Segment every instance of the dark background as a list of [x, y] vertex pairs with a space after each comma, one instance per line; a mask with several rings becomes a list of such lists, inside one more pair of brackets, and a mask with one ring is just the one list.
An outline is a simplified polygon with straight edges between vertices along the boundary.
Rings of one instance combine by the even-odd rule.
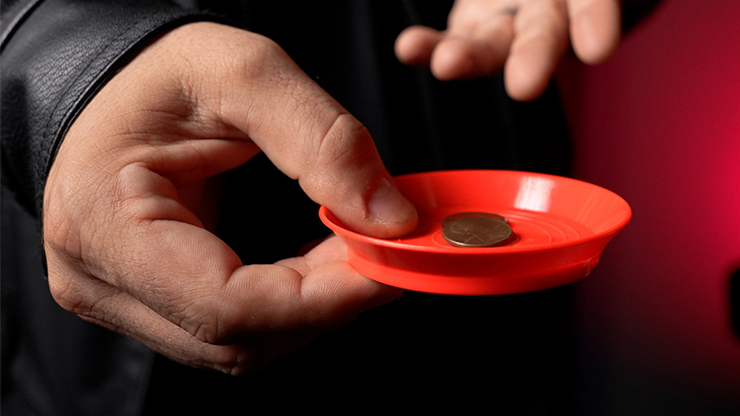
[[647, 415], [740, 415], [740, 335], [737, 330], [740, 254], [740, 6], [735, 0], [667, 0], [646, 22], [627, 37], [614, 58], [604, 65], [589, 67], [572, 62], [565, 66], [571, 71], [561, 79], [575, 141], [575, 176], [616, 191], [630, 203], [635, 214], [630, 224], [607, 247], [600, 264], [588, 278], [576, 284], [577, 298], [580, 379], [577, 391], [580, 414]]

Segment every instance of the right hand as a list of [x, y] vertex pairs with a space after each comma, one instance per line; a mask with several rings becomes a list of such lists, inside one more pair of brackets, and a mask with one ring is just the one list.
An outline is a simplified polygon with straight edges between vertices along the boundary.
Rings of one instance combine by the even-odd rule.
[[283, 173], [297, 180], [308, 196], [326, 206], [352, 230], [379, 237], [397, 237], [415, 229], [417, 212], [398, 192], [382, 163], [366, 128], [304, 74], [277, 45], [260, 35], [212, 23], [193, 23], [170, 31], [135, 57], [92, 100], [71, 127], [54, 162], [46, 186], [44, 204], [44, 235], [51, 293], [60, 305], [84, 318], [134, 338], [174, 360], [194, 366], [214, 368], [234, 375], [257, 370], [273, 359], [324, 332], [349, 322], [359, 313], [399, 297], [401, 292], [358, 275], [347, 263], [344, 247], [336, 238], [330, 238], [303, 257], [283, 260], [274, 265], [243, 265], [235, 253], [205, 227], [206, 179], [242, 164], [262, 150]]
[[456, 0], [448, 20], [448, 27], [444, 32], [421, 26], [411, 26], [400, 34], [395, 45], [397, 57], [405, 64], [430, 68], [436, 78], [446, 80], [489, 76], [503, 69], [506, 91], [514, 100], [527, 101], [535, 99], [543, 93], [566, 51], [571, 47], [580, 60], [589, 64], [601, 63], [611, 56], [619, 44], [621, 32], [621, 2], [617, 0]]

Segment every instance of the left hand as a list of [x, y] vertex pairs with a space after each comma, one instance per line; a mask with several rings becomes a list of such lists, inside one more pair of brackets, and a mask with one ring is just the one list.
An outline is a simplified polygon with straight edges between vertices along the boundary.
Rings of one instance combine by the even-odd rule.
[[506, 89], [511, 98], [522, 101], [533, 100], [543, 93], [560, 60], [571, 45], [578, 58], [588, 64], [600, 63], [609, 58], [617, 47], [621, 36], [620, 0], [456, 0], [449, 16], [447, 31], [438, 31], [424, 26], [413, 26], [403, 31], [396, 40], [395, 51], [399, 60], [408, 65], [429, 67], [436, 78], [446, 80], [487, 76], [503, 69]]
[[[328, 239], [301, 257], [285, 259], [275, 264], [244, 264], [233, 249], [206, 227], [221, 204], [212, 195], [211, 177], [245, 163], [262, 150], [276, 167], [295, 180], [310, 198], [330, 209], [347, 226], [370, 236], [389, 237], [404, 235], [415, 228], [418, 216], [412, 205], [397, 191], [365, 127], [303, 72], [275, 42], [255, 33], [209, 22], [195, 22], [172, 29], [139, 53], [100, 89], [70, 127], [51, 168], [44, 193], [43, 234], [51, 295], [59, 305], [84, 319], [129, 336], [173, 360], [196, 367], [213, 368], [233, 375], [256, 372], [273, 360], [324, 333], [348, 323], [359, 314], [399, 297], [403, 291], [373, 281], [357, 273], [347, 262], [345, 247], [336, 237]], [[244, 215], [249, 216], [249, 206], [274, 195], [247, 194], [243, 188], [233, 190], [245, 194]], [[262, 181], [261, 175], [251, 175], [243, 181]], [[258, 240], [247, 228], [243, 237]]]

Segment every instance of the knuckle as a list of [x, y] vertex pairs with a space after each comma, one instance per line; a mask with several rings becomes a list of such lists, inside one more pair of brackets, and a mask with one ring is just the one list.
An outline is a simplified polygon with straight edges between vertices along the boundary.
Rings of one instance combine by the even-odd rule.
[[48, 282], [50, 293], [55, 302], [65, 310], [85, 318], [101, 323], [110, 323], [117, 322], [122, 311], [118, 308], [111, 306], [115, 301], [117, 290], [91, 276], [75, 271], [59, 272], [54, 262], [50, 266]]
[[188, 329], [195, 338], [206, 343], [219, 345], [220, 344], [224, 344], [226, 341], [225, 337], [219, 328], [220, 326], [218, 320], [208, 316], [200, 318], [190, 319], [191, 323], [185, 324], [186, 329]]
[[101, 186], [92, 181], [86, 175], [62, 170], [53, 172], [46, 186], [43, 205], [43, 238], [46, 249], [59, 253], [64, 253], [72, 260], [80, 259], [87, 240], [105, 226], [106, 221], [99, 218], [95, 209], [96, 203], [91, 202], [91, 195], [105, 194], [101, 190]]
[[193, 301], [189, 306], [184, 308], [181, 312], [173, 314], [175, 316], [180, 315], [180, 319], [179, 326], [183, 328], [199, 341], [213, 345], [224, 345], [231, 342], [234, 325], [233, 321], [226, 316], [217, 303], [201, 298]]
[[61, 277], [57, 274], [52, 274], [50, 273], [48, 281], [51, 295], [54, 300], [58, 304], [64, 309], [71, 312], [76, 312], [81, 309], [82, 299], [72, 288], [71, 280]]
[[[231, 62], [231, 69], [234, 73], [235, 79], [240, 79], [253, 80], [268, 77], [273, 77], [277, 69], [284, 67], [289, 60], [286, 53], [275, 41], [263, 36], [247, 32], [245, 42], [233, 46], [236, 48], [230, 56]], [[243, 47], [246, 42], [250, 46], [247, 48]]]
[[272, 69], [284, 67], [287, 62], [292, 62], [285, 51], [283, 49], [278, 43], [266, 37], [257, 35], [255, 38], [255, 48], [251, 51], [254, 55], [254, 60], [257, 64], [261, 65], [263, 69], [268, 70], [270, 74]]
[[484, 2], [458, 1], [451, 10], [448, 16], [448, 26], [463, 25], [467, 25], [480, 20], [484, 8], [489, 7], [490, 2]]
[[70, 240], [74, 240], [75, 233], [73, 232], [74, 228], [70, 217], [66, 213], [66, 209], [62, 205], [58, 199], [48, 197], [49, 192], [47, 192], [47, 197], [44, 202], [43, 227], [43, 232], [44, 242], [47, 247], [56, 251], [65, 251], [70, 244]]
[[67, 220], [61, 218], [57, 215], [45, 215], [43, 229], [44, 241], [47, 251], [61, 252], [66, 251], [72, 237], [70, 225]]
[[368, 130], [359, 120], [347, 113], [342, 113], [337, 115], [333, 122], [325, 133], [319, 136], [318, 143], [315, 147], [317, 151], [314, 159], [317, 167], [321, 168], [338, 166], [342, 167], [347, 166], [355, 166], [364, 164], [372, 153], [369, 148], [370, 139]]
[[353, 186], [362, 173], [373, 171], [377, 153], [369, 133], [365, 126], [348, 113], [342, 113], [335, 116], [334, 120], [324, 132], [315, 135], [316, 139], [310, 144], [306, 144], [312, 149], [305, 149], [303, 154], [309, 156], [304, 159], [303, 169], [297, 177], [302, 187], [317, 198], [343, 191], [336, 186]]

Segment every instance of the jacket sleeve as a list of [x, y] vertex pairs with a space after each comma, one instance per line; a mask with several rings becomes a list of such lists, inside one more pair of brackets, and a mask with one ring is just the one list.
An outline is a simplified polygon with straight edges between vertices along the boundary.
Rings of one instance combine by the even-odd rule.
[[127, 0], [105, 1], [73, 0], [3, 0], [1, 50], [1, 127], [3, 184], [13, 191], [21, 204], [40, 220], [44, 185], [56, 152], [69, 127], [90, 99], [133, 55], [159, 35], [179, 25], [200, 20], [221, 20], [213, 15], [187, 10], [174, 5], [154, 0]]

